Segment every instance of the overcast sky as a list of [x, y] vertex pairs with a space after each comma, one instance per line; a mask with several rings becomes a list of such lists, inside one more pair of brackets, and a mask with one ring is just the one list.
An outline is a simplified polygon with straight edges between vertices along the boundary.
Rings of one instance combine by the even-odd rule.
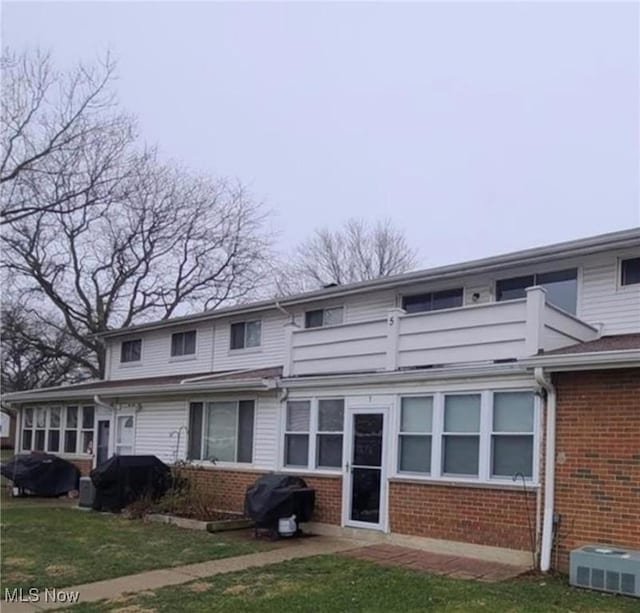
[[257, 3], [4, 3], [2, 9], [3, 43], [18, 48], [37, 45], [52, 50], [60, 64], [92, 59], [110, 49], [119, 62], [118, 92], [124, 107], [138, 116], [145, 140], [158, 143], [163, 154], [197, 170], [238, 178], [276, 213], [283, 247], [291, 246], [319, 225], [335, 225], [350, 215], [374, 220], [388, 215], [407, 232], [410, 242], [420, 250], [421, 266], [437, 265], [640, 225], [640, 19], [638, 3], [425, 3], [419, 4]]

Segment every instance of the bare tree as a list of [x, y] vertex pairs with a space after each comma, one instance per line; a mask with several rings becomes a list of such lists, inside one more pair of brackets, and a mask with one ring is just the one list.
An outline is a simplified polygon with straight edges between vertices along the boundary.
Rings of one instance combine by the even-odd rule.
[[86, 349], [68, 334], [63, 326], [54, 325], [55, 318], [50, 313], [46, 316], [36, 310], [25, 308], [25, 305], [5, 304], [2, 309], [1, 368], [1, 385], [4, 392], [17, 391], [76, 382], [86, 378], [87, 374], [80, 365], [88, 359]]
[[[86, 350], [86, 359], [77, 363], [95, 377], [103, 377], [105, 365], [104, 347], [95, 334], [118, 327], [202, 309], [212, 309], [224, 302], [236, 302], [249, 297], [264, 280], [271, 258], [271, 239], [265, 229], [266, 214], [239, 185], [191, 174], [172, 165], [161, 164], [154, 150], [137, 151], [131, 122], [101, 97], [111, 76], [110, 64], [96, 86], [95, 72], [85, 69], [68, 77], [57, 75], [55, 82], [83, 83], [83, 87], [61, 89], [64, 95], [48, 98], [51, 67], [47, 56], [38, 56], [38, 61], [23, 58], [17, 63], [14, 89], [38, 92], [29, 97], [30, 103], [8, 114], [13, 131], [3, 133], [4, 149], [12, 151], [2, 168], [3, 191], [10, 196], [4, 215], [4, 267], [20, 294], [40, 303], [42, 312], [53, 311], [63, 324], [66, 333]], [[42, 145], [32, 146], [37, 139], [26, 135], [31, 121], [46, 105], [45, 117], [61, 118], [52, 129], [52, 120], [36, 121], [45, 126], [46, 138], [34, 127]], [[55, 330], [42, 337], [52, 351]], [[77, 97], [88, 102], [76, 109], [73, 102]], [[97, 91], [95, 97], [76, 92]], [[10, 101], [23, 99], [14, 93]], [[35, 65], [42, 67], [34, 78]]]
[[81, 65], [67, 73], [56, 70], [48, 54], [26, 52], [18, 55], [5, 48], [0, 63], [2, 74], [2, 104], [0, 118], [2, 149], [0, 156], [0, 186], [2, 201], [0, 220], [4, 224], [22, 220], [37, 213], [69, 210], [69, 202], [80, 208], [93, 204], [118, 187], [128, 167], [121, 164], [121, 159], [135, 139], [135, 122], [118, 109], [111, 87], [114, 77], [115, 65], [108, 56], [103, 62], [91, 66]]
[[410, 247], [403, 232], [394, 226], [390, 219], [382, 220], [373, 225], [357, 219], [349, 219], [340, 229], [333, 231], [328, 228], [322, 228], [315, 231], [313, 235], [295, 249], [291, 262], [276, 273], [276, 282], [278, 293], [285, 295], [333, 284], [340, 285], [403, 273], [416, 266], [416, 250]]

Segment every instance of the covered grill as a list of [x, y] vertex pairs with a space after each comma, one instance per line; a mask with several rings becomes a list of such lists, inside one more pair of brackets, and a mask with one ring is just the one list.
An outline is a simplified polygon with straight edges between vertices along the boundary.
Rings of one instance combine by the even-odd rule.
[[[303, 479], [295, 476], [271, 473], [263, 476], [247, 489], [245, 497], [245, 514], [256, 522], [256, 528], [269, 530], [272, 535], [283, 534], [299, 533], [299, 523], [310, 521], [315, 502], [315, 489], [308, 487]], [[281, 519], [287, 525], [294, 525], [293, 529], [282, 529]]]
[[6, 463], [1, 465], [0, 474], [12, 482], [14, 486], [25, 492], [39, 496], [52, 497], [60, 496], [78, 489], [80, 474], [79, 470], [69, 462], [52, 454], [40, 453], [34, 453], [29, 455], [15, 455]]
[[157, 499], [165, 493], [171, 484], [171, 470], [154, 455], [118, 455], [111, 458], [99, 466], [90, 473], [91, 480], [95, 488], [94, 510], [102, 510], [118, 512], [136, 500], [145, 496]]

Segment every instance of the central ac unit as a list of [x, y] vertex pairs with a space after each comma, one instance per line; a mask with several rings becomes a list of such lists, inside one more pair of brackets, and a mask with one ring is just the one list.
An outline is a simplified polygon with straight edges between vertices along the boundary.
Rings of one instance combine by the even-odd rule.
[[587, 545], [574, 550], [570, 554], [570, 583], [575, 586], [638, 597], [640, 597], [640, 551], [628, 549], [612, 545]]
[[78, 505], [81, 507], [87, 507], [89, 508], [93, 506], [95, 495], [95, 489], [91, 480], [90, 477], [81, 477], [79, 485], [79, 496]]

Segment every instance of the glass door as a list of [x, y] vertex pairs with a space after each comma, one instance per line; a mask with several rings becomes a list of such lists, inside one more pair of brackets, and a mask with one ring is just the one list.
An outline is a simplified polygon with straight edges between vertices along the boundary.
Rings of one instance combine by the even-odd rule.
[[109, 458], [109, 449], [110, 427], [110, 420], [98, 420], [97, 425], [98, 432], [97, 435], [96, 464], [98, 467]]
[[115, 451], [116, 455], [133, 455], [134, 425], [134, 417], [130, 415], [127, 416], [118, 416], [117, 419], [116, 440]]
[[349, 419], [349, 447], [346, 482], [347, 486], [345, 493], [348, 503], [346, 523], [355, 526], [379, 529], [384, 529], [385, 519], [386, 477], [384, 432], [386, 409], [353, 409]]

